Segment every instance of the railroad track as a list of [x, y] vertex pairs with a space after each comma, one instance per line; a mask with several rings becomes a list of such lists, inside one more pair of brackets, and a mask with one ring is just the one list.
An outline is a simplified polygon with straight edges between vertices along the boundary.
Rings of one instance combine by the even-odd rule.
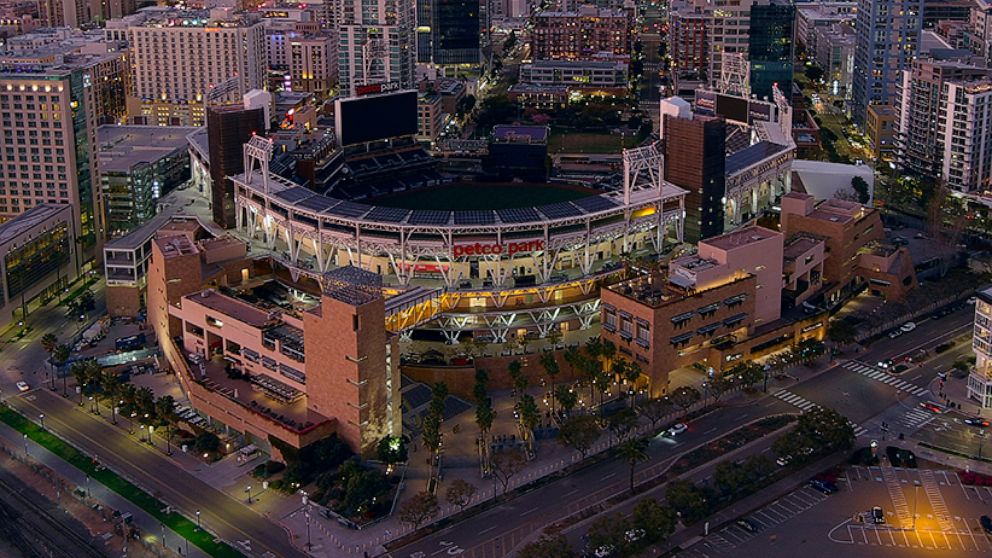
[[21, 492], [24, 489], [9, 482], [5, 477], [9, 474], [5, 472], [0, 475], [0, 537], [23, 554], [27, 558], [104, 558], [108, 556], [94, 541], [80, 534], [76, 527], [65, 523]]

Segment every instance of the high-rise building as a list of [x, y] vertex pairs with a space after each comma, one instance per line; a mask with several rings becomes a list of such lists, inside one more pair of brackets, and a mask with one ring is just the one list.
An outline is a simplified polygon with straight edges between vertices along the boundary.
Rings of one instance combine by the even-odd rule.
[[535, 60], [549, 59], [566, 60], [590, 59], [605, 54], [610, 55], [629, 56], [631, 49], [631, 21], [628, 14], [620, 10], [599, 9], [593, 6], [581, 6], [578, 11], [568, 12], [541, 12], [535, 16], [532, 37], [532, 55]]
[[429, 0], [418, 3], [418, 62], [440, 65], [471, 64], [478, 64], [480, 60], [480, 0]]
[[235, 222], [234, 189], [233, 184], [228, 177], [244, 171], [244, 144], [248, 142], [253, 135], [263, 133], [266, 129], [265, 111], [261, 108], [248, 109], [242, 106], [222, 106], [207, 108], [207, 128], [211, 183], [211, 196], [213, 220], [223, 228], [234, 228]]
[[208, 11], [189, 11], [171, 10], [151, 13], [148, 18], [129, 26], [127, 34], [131, 49], [134, 94], [128, 100], [128, 114], [137, 124], [203, 126], [205, 103], [212, 90], [221, 86], [241, 95], [253, 89], [264, 88], [266, 72], [265, 30], [256, 14], [239, 13], [223, 7]]
[[988, 136], [992, 127], [985, 116], [989, 100], [988, 84], [992, 78], [992, 70], [970, 63], [966, 60], [939, 60], [927, 58], [914, 60], [910, 68], [902, 72], [896, 106], [897, 118], [899, 125], [896, 140], [898, 166], [906, 172], [927, 178], [944, 180], [953, 189], [966, 192], [989, 184], [992, 158]]
[[852, 98], [851, 111], [853, 120], [860, 125], [864, 125], [868, 104], [895, 104], [901, 70], [908, 69], [917, 52], [922, 24], [923, 0], [859, 0], [855, 28], [857, 36], [852, 84]]
[[4, 65], [0, 73], [0, 166], [0, 219], [10, 219], [38, 205], [47, 203], [72, 205], [74, 236], [82, 243], [84, 259], [93, 256], [93, 251], [102, 241], [103, 232], [101, 200], [96, 184], [96, 172], [93, 153], [96, 141], [95, 91], [91, 67], [84, 61], [45, 64], [39, 59], [31, 72], [23, 72], [19, 67]]
[[981, 408], [992, 408], [992, 287], [986, 286], [976, 292], [976, 298], [972, 347], [976, 357], [976, 363], [968, 378], [967, 391], [968, 398], [977, 402]]
[[346, 94], [354, 93], [357, 86], [374, 84], [395, 83], [399, 89], [413, 88], [415, 84], [416, 37], [415, 28], [416, 16], [413, 3], [408, 0], [343, 0], [340, 6], [338, 32], [339, 36], [338, 67], [340, 90]]
[[787, 84], [791, 83], [793, 76], [795, 5], [787, 1], [773, 1], [767, 4], [756, 3], [751, 6], [748, 51], [748, 58], [750, 65], [750, 92], [760, 98], [772, 98], [772, 86], [776, 83]]
[[690, 119], [666, 113], [663, 117], [664, 167], [664, 177], [668, 181], [687, 190], [686, 201], [686, 215], [684, 225], [684, 241], [691, 243], [723, 233], [724, 221], [723, 199], [725, 195], [726, 179], [726, 124], [722, 118], [692, 115]]

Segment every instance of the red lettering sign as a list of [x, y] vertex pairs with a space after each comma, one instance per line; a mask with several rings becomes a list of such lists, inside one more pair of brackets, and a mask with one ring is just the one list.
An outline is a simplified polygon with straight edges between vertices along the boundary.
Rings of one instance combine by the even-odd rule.
[[485, 244], [477, 242], [473, 244], [457, 244], [452, 247], [452, 256], [456, 258], [467, 256], [498, 255], [506, 254], [510, 256], [530, 252], [539, 251], [544, 249], [544, 240], [526, 240], [517, 242], [508, 242], [503, 244], [491, 243]]

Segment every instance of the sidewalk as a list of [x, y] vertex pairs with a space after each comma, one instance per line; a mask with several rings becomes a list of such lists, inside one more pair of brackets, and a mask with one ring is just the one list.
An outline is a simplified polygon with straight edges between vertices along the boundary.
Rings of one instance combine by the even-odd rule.
[[197, 558], [210, 558], [195, 546], [189, 546], [189, 553], [186, 552], [185, 540], [170, 529], [166, 528], [155, 518], [140, 508], [96, 481], [91, 481], [87, 475], [67, 463], [30, 439], [24, 439], [22, 435], [5, 424], [0, 423], [0, 443], [15, 451], [18, 448], [26, 451], [31, 458], [43, 464], [74, 484], [87, 492], [88, 497], [111, 509], [132, 512], [134, 522], [144, 534], [144, 538], [156, 544], [162, 543], [164, 547], [170, 549], [169, 556], [176, 556], [175, 552], [181, 544], [182, 555]]

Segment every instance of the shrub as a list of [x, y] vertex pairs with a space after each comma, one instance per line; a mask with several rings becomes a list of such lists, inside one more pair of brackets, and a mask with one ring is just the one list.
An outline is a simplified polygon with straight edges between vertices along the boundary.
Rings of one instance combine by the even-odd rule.
[[282, 463], [277, 461], [269, 460], [264, 465], [265, 470], [268, 475], [273, 475], [283, 471], [287, 467]]
[[938, 354], [945, 352], [951, 348], [953, 347], [953, 343], [948, 342], [946, 343], [942, 343], [938, 345], [935, 349], [935, 352]]

